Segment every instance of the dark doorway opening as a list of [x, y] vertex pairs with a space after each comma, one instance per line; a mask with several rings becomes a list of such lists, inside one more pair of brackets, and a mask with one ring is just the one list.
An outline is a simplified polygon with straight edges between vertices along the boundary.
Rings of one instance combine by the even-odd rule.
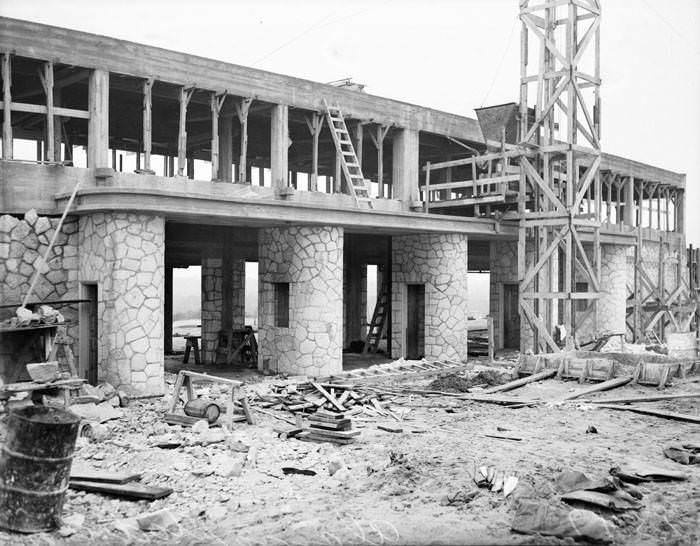
[[424, 358], [425, 348], [424, 340], [425, 338], [425, 286], [421, 284], [409, 284], [407, 287], [407, 310], [406, 333], [406, 358], [412, 360]]
[[503, 347], [509, 349], [519, 349], [520, 345], [520, 321], [518, 300], [519, 296], [518, 284], [512, 283], [507, 283], [503, 285]]
[[81, 288], [81, 298], [88, 301], [80, 304], [79, 316], [80, 332], [79, 375], [87, 380], [90, 385], [97, 385], [98, 379], [98, 334], [97, 303], [98, 291], [96, 283], [82, 283]]

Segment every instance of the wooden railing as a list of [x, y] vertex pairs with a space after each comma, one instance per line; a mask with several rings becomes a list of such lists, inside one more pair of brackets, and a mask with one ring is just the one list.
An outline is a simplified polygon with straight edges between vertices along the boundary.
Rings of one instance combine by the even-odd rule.
[[[452, 207], [477, 206], [483, 204], [504, 203], [517, 197], [520, 177], [520, 166], [513, 161], [524, 153], [520, 150], [512, 150], [473, 156], [468, 158], [431, 164], [429, 161], [423, 168], [425, 175], [425, 183], [419, 188], [423, 191], [424, 211], [428, 212], [432, 209]], [[468, 167], [466, 173], [469, 177], [463, 180], [431, 183], [431, 173], [443, 171], [455, 167]]]

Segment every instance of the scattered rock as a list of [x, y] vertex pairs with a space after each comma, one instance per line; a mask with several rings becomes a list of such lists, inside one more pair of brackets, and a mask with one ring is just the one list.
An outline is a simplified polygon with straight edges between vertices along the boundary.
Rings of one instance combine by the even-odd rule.
[[586, 433], [589, 434], [597, 434], [598, 432], [597, 428], [595, 426], [591, 425], [586, 429]]
[[48, 361], [50, 362], [36, 363], [30, 363], [26, 364], [26, 369], [31, 379], [38, 383], [47, 383], [55, 380], [59, 372], [58, 361]]
[[198, 421], [192, 425], [191, 429], [193, 433], [197, 434], [201, 434], [209, 429], [209, 425], [207, 421], [205, 420], [200, 420]]
[[330, 476], [334, 476], [337, 472], [343, 468], [345, 468], [345, 463], [340, 457], [336, 457], [329, 460], [328, 465], [328, 471]]
[[178, 525], [178, 520], [172, 512], [168, 509], [163, 509], [158, 511], [142, 515], [136, 517], [136, 520], [140, 529], [146, 531], [154, 531], [163, 530], [173, 526]]
[[113, 419], [118, 419], [124, 416], [122, 409], [113, 408], [109, 402], [104, 402], [100, 404], [81, 404], [71, 406], [70, 411], [76, 415], [88, 421], [92, 422], [101, 423]]
[[94, 423], [90, 425], [87, 432], [87, 436], [94, 441], [99, 442], [103, 441], [112, 436], [108, 427], [102, 424], [98, 423]]
[[226, 454], [220, 453], [210, 458], [210, 463], [213, 468], [215, 474], [222, 477], [237, 477], [241, 475], [242, 471], [242, 465], [240, 461]]

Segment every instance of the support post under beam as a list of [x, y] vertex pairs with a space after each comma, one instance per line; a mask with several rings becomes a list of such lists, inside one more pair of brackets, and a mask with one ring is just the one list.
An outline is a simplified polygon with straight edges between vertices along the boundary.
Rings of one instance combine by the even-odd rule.
[[240, 153], [238, 169], [239, 179], [239, 183], [251, 183], [250, 177], [248, 176], [247, 161], [248, 133], [248, 117], [250, 106], [253, 100], [252, 98], [243, 98], [240, 102], [236, 104], [236, 111], [241, 126], [240, 149]]
[[211, 157], [211, 164], [212, 172], [211, 179], [215, 180], [219, 179], [219, 116], [224, 102], [226, 98], [225, 94], [219, 95], [212, 93], [210, 100], [210, 104], [212, 119]]
[[143, 147], [144, 153], [143, 170], [147, 172], [152, 172], [151, 167], [152, 139], [152, 89], [154, 82], [154, 78], [149, 78], [144, 82], [143, 87]]
[[187, 148], [187, 137], [186, 126], [187, 108], [194, 90], [193, 88], [186, 88], [182, 87], [180, 91], [179, 108], [178, 153], [178, 165], [177, 170], [178, 176], [184, 176], [187, 165], [187, 158], [186, 154]]

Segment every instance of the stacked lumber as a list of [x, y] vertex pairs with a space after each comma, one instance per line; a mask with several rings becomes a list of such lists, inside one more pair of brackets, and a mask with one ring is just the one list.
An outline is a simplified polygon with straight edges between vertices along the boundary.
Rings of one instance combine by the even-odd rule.
[[386, 414], [391, 412], [381, 404], [394, 396], [390, 393], [379, 393], [371, 389], [350, 384], [334, 383], [319, 383], [311, 381], [297, 384], [280, 383], [273, 385], [273, 394], [259, 396], [256, 405], [273, 409], [283, 410], [304, 415], [317, 413], [322, 410], [328, 412], [350, 416], [362, 413], [373, 416]]
[[309, 417], [305, 426], [304, 431], [299, 437], [301, 439], [319, 442], [328, 442], [338, 444], [347, 444], [354, 443], [356, 437], [360, 434], [360, 430], [352, 430], [352, 420], [348, 415], [327, 410], [319, 409]]

